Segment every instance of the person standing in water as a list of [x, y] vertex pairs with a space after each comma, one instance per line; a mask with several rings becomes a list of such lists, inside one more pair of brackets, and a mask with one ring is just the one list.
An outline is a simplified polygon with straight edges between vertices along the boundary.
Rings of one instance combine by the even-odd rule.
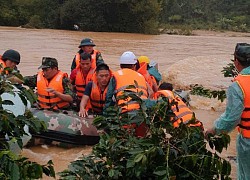
[[206, 131], [206, 135], [211, 134], [227, 133], [231, 131], [238, 126], [238, 134], [236, 143], [237, 155], [237, 180], [246, 180], [250, 179], [250, 126], [250, 84], [249, 86], [250, 78], [250, 44], [244, 43], [237, 43], [234, 54], [234, 64], [237, 69], [240, 73], [234, 80], [234, 81], [229, 87], [227, 93], [227, 103], [225, 112], [214, 122], [214, 127]]

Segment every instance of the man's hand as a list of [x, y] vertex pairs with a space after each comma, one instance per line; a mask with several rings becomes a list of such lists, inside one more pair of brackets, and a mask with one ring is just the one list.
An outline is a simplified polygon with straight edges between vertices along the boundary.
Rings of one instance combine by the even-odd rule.
[[205, 132], [205, 137], [207, 140], [208, 134], [210, 134], [215, 135], [216, 133], [215, 129], [213, 128], [209, 129]]
[[86, 109], [82, 108], [80, 108], [79, 115], [81, 117], [87, 117], [88, 115], [88, 111]]

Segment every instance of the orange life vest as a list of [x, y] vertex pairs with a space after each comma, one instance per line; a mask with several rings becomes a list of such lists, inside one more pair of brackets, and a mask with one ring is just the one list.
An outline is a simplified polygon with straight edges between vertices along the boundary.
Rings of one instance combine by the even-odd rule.
[[0, 54], [0, 65], [1, 63], [2, 67], [0, 67], [0, 74], [6, 66], [6, 65], [5, 61], [2, 60], [2, 56]]
[[[124, 90], [136, 92], [138, 92], [142, 91], [142, 95], [141, 98], [143, 99], [147, 99], [148, 97], [147, 87], [145, 79], [142, 75], [130, 69], [123, 69], [116, 71], [118, 72], [113, 73], [113, 75], [116, 80], [116, 86], [115, 90], [116, 96], [117, 97], [122, 95]], [[121, 106], [123, 112], [131, 111], [136, 110], [140, 108], [139, 104], [136, 102], [131, 100], [131, 98], [129, 98], [125, 100], [121, 99], [122, 100], [117, 100], [117, 104]], [[123, 126], [123, 128], [128, 129], [135, 128], [135, 135], [138, 137], [144, 137], [146, 134], [148, 128], [146, 124], [143, 122], [137, 127], [136, 128], [136, 124], [127, 125]], [[138, 85], [139, 86], [135, 89], [127, 89], [127, 86], [132, 85], [136, 84], [135, 83], [134, 81], [136, 81]]]
[[[173, 123], [174, 128], [175, 127], [179, 127], [180, 122], [187, 123], [192, 119], [193, 115], [193, 113], [181, 99], [180, 97], [176, 96], [174, 96], [173, 92], [169, 90], [160, 90], [155, 93], [155, 97], [158, 98], [162, 96], [164, 97], [168, 97], [171, 103], [173, 100], [178, 103], [177, 107], [175, 106], [170, 107], [175, 115], [176, 116], [172, 119]], [[188, 125], [190, 126], [202, 126], [202, 124], [201, 122], [197, 120], [197, 123], [193, 124]]]
[[90, 68], [90, 69], [86, 77], [85, 78], [80, 68], [79, 66], [77, 69], [76, 80], [75, 78], [76, 93], [79, 100], [81, 100], [82, 97], [85, 90], [85, 88], [88, 83], [88, 82], [92, 81], [92, 78], [95, 71], [95, 69]]
[[[126, 68], [116, 71], [113, 75], [116, 80], [116, 86], [115, 91], [116, 97], [117, 97], [122, 95], [124, 90], [136, 92], [138, 92], [142, 91], [143, 94], [142, 94], [141, 98], [143, 99], [147, 99], [148, 97], [147, 87], [146, 82], [143, 76], [135, 71]], [[130, 111], [135, 110], [140, 108], [138, 103], [134, 101], [133, 100], [132, 102], [130, 98], [126, 100], [118, 100], [117, 103], [118, 105], [122, 106], [122, 112]], [[138, 88], [133, 89], [135, 88], [130, 89], [126, 88], [130, 85], [135, 85], [135, 80], [138, 84]]]
[[[97, 53], [99, 53], [99, 51], [95, 50], [93, 50], [93, 53], [91, 55], [91, 68], [95, 69], [96, 67], [96, 61]], [[80, 57], [80, 53], [77, 53], [75, 58], [76, 66], [77, 68], [79, 66], [81, 58]]]
[[140, 68], [136, 71], [139, 73], [143, 75], [147, 83], [148, 83], [152, 90], [154, 89], [153, 86], [157, 86], [157, 83], [154, 77], [150, 75], [147, 69], [147, 63], [143, 62], [141, 63], [140, 64]]
[[69, 103], [64, 101], [58, 97], [53, 94], [46, 91], [46, 88], [52, 88], [57, 91], [61, 93], [65, 92], [64, 91], [63, 84], [62, 82], [64, 77], [67, 77], [67, 73], [64, 73], [60, 71], [48, 82], [48, 80], [43, 76], [43, 72], [39, 72], [37, 76], [37, 86], [38, 102], [40, 107], [44, 109], [55, 109], [53, 110], [61, 109], [69, 107], [70, 104]]
[[250, 90], [249, 85], [250, 79], [250, 75], [243, 75], [239, 74], [235, 79], [238, 84], [240, 87], [243, 93], [244, 99], [244, 107], [245, 107], [243, 111], [241, 116], [241, 120], [239, 125], [238, 130], [242, 135], [242, 136], [246, 138], [250, 138]]
[[97, 113], [101, 113], [103, 110], [103, 109], [105, 102], [107, 91], [107, 86], [104, 91], [101, 91], [97, 83], [96, 75], [93, 76], [93, 77], [91, 93], [90, 98], [90, 102], [92, 110]]

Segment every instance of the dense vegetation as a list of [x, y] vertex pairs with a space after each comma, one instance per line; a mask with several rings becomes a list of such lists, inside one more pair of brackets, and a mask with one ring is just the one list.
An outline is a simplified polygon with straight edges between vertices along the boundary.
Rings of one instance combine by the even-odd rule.
[[[36, 132], [40, 132], [46, 129], [46, 125], [36, 118], [34, 118], [31, 112], [27, 109], [24, 113], [14, 114], [13, 110], [11, 111], [6, 109], [6, 104], [11, 106], [15, 105], [11, 98], [3, 99], [3, 94], [9, 94], [9, 96], [14, 95], [15, 99], [17, 98], [16, 96], [20, 97], [23, 105], [27, 105], [29, 100], [31, 103], [34, 99], [33, 92], [29, 90], [24, 89], [21, 91], [16, 89], [14, 85], [9, 81], [10, 77], [5, 74], [4, 70], [0, 75], [0, 163], [0, 179], [8, 180], [31, 179], [37, 179], [42, 178], [44, 174], [48, 176], [55, 177], [55, 174], [52, 161], [50, 161], [45, 165], [41, 165], [35, 162], [32, 162], [18, 154], [19, 149], [23, 149], [23, 143], [22, 139], [24, 135], [28, 135], [24, 128], [25, 124], [29, 126], [30, 131]], [[21, 107], [15, 107], [17, 112]], [[7, 70], [11, 71], [11, 68], [4, 68]], [[22, 78], [22, 76], [15, 74], [20, 78]]]
[[[61, 179], [97, 179], [101, 180], [108, 179], [160, 179], [190, 179], [188, 180], [197, 179], [230, 179], [231, 166], [229, 162], [219, 156], [219, 153], [228, 146], [230, 139], [229, 135], [209, 136], [206, 142], [202, 128], [198, 127], [189, 127], [189, 123], [196, 123], [194, 117], [188, 124], [181, 123], [178, 128], [174, 128], [171, 121], [173, 114], [171, 110], [171, 106], [176, 106], [175, 102], [169, 103], [168, 99], [166, 98], [152, 106], [147, 108], [145, 102], [140, 99], [141, 93], [125, 92], [121, 98], [125, 99], [129, 97], [133, 100], [139, 101], [141, 108], [136, 114], [121, 113], [121, 109], [116, 106], [107, 110], [108, 116], [102, 116], [95, 118], [94, 123], [98, 129], [103, 131], [98, 144], [94, 146], [92, 154], [83, 157], [78, 160], [71, 162], [68, 169], [60, 173]], [[145, 138], [138, 138], [134, 136], [134, 128], [128, 129], [123, 128], [129, 121], [138, 124], [143, 122], [149, 125], [149, 132]], [[208, 144], [214, 151], [207, 150]]]
[[124, 32], [149, 33], [154, 34], [159, 33], [159, 28], [167, 31], [175, 29], [185, 29], [183, 31], [195, 29], [212, 29], [229, 30], [245, 32], [250, 32], [250, 0], [141, 0], [137, 1], [129, 0], [122, 0], [118, 1], [114, 0], [97, 1], [89, 0], [8, 0], [0, 0], [0, 5], [1, 9], [0, 16], [0, 25], [5, 26], [20, 26], [40, 28], [67, 29], [73, 29], [74, 24], [78, 25], [80, 30], [87, 31], [101, 31]]

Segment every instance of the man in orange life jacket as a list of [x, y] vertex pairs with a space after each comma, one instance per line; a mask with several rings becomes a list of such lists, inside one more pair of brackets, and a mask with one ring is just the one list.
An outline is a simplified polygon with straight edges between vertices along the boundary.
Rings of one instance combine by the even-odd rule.
[[250, 126], [250, 64], [250, 44], [244, 43], [237, 43], [234, 54], [234, 64], [236, 68], [239, 72], [239, 75], [235, 79], [233, 83], [228, 87], [227, 94], [227, 103], [225, 111], [214, 123], [214, 127], [207, 130], [206, 135], [211, 133], [212, 134], [227, 133], [235, 129], [238, 125], [238, 134], [236, 143], [237, 155], [237, 180], [246, 180], [250, 179]]
[[54, 110], [65, 109], [69, 109], [70, 105], [71, 102], [72, 104], [73, 98], [73, 93], [71, 90], [71, 85], [69, 81], [67, 73], [63, 73], [62, 71], [58, 70], [58, 63], [56, 59], [55, 58], [47, 57], [43, 57], [42, 60], [42, 65], [38, 68], [43, 70], [37, 73], [37, 75], [24, 77], [24, 85], [26, 85], [32, 88], [37, 88], [38, 102], [38, 104], [39, 108], [43, 109]]
[[94, 41], [88, 38], [86, 38], [82, 40], [79, 46], [80, 49], [75, 56], [72, 62], [71, 69], [72, 72], [80, 63], [80, 54], [84, 52], [87, 53], [89, 53], [91, 56], [91, 66], [92, 68], [96, 68], [97, 65], [104, 63], [104, 61], [101, 54], [97, 49], [96, 51], [93, 47], [95, 46]]
[[92, 68], [91, 64], [92, 60], [91, 59], [91, 55], [88, 53], [84, 53], [86, 52], [82, 53], [81, 52], [81, 57], [80, 64], [71, 72], [70, 79], [72, 85], [74, 86], [77, 96], [76, 105], [77, 103], [77, 110], [79, 110], [80, 104], [83, 94], [85, 90], [86, 85], [91, 81], [92, 81], [92, 78], [95, 72], [95, 68]]
[[107, 92], [107, 88], [110, 78], [112, 74], [107, 64], [101, 64], [97, 66], [96, 71], [96, 72], [93, 77], [93, 81], [89, 82], [86, 87], [80, 105], [79, 117], [84, 117], [88, 116], [88, 111], [90, 110], [86, 108], [88, 101], [90, 99], [91, 109], [94, 114], [102, 114], [103, 110], [103, 105], [104, 107]]
[[[119, 99], [121, 100], [117, 100], [117, 97], [123, 94], [124, 90], [132, 91], [137, 92], [142, 92], [142, 94], [141, 98], [143, 99], [147, 99], [149, 95], [148, 94], [148, 86], [145, 80], [145, 79], [140, 73], [136, 72], [136, 67], [137, 59], [133, 52], [129, 51], [125, 51], [120, 58], [120, 67], [121, 69], [116, 72], [113, 73], [113, 77], [111, 78], [109, 83], [108, 88], [106, 99], [106, 102], [104, 108], [105, 109], [112, 105], [116, 104], [121, 107], [123, 113], [124, 112], [130, 112], [128, 113], [138, 110], [140, 107], [138, 103], [134, 101], [131, 101], [131, 99], [125, 100]], [[137, 129], [136, 127], [136, 136], [141, 136], [141, 137], [145, 136], [146, 128], [146, 126], [141, 124]], [[127, 89], [127, 86], [132, 85], [134, 85], [135, 80], [138, 84], [138, 88], [134, 89]]]
[[[159, 86], [159, 90], [155, 93], [155, 99], [157, 99], [160, 97], [167, 97], [171, 103], [173, 100], [178, 103], [176, 106], [172, 106], [172, 110], [175, 115], [174, 119], [171, 121], [173, 121], [173, 125], [174, 127], [178, 127], [181, 122], [186, 123], [187, 123], [192, 119], [193, 115], [193, 113], [181, 99], [179, 96], [175, 96], [173, 92], [173, 88], [172, 84], [164, 82]], [[188, 126], [198, 126], [202, 127], [202, 123], [199, 121], [197, 119], [195, 124], [191, 124]]]

